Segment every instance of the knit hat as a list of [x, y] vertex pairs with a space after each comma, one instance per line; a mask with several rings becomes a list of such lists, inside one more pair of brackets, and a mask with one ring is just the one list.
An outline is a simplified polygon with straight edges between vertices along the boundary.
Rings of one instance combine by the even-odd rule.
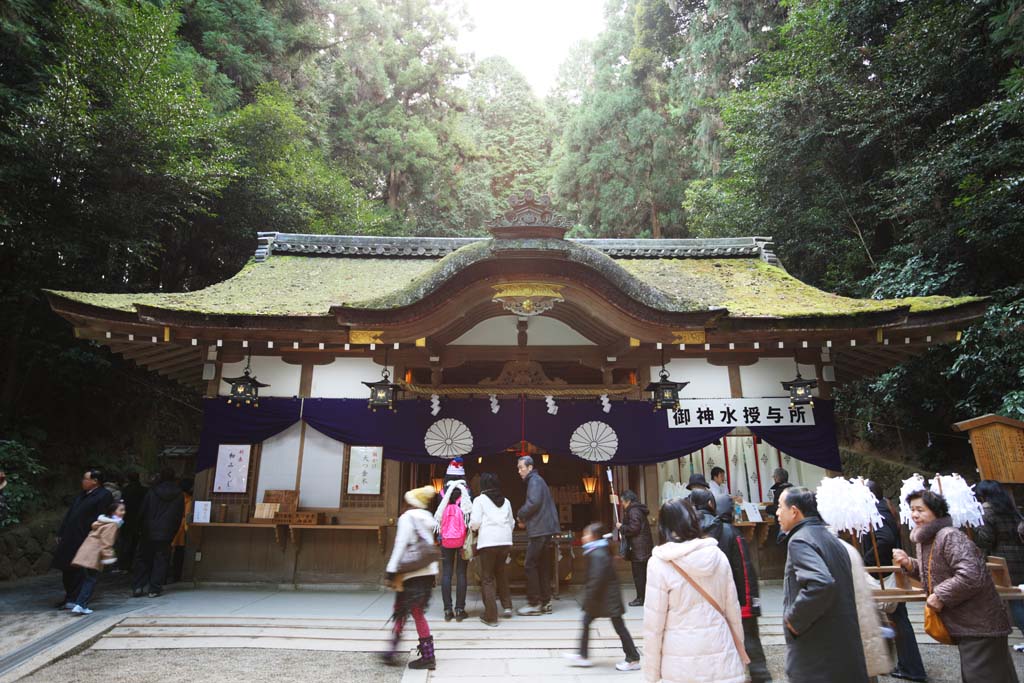
[[450, 476], [465, 477], [465, 471], [462, 456], [458, 456], [452, 459], [446, 471], [446, 476]]
[[428, 485], [407, 491], [404, 495], [404, 499], [406, 503], [415, 508], [424, 509], [428, 506], [437, 493], [432, 485]]

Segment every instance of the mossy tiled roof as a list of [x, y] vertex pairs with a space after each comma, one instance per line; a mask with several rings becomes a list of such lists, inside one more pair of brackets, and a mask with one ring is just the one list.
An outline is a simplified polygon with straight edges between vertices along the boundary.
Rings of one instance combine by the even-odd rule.
[[[524, 248], [559, 251], [562, 257], [598, 271], [632, 299], [658, 310], [683, 313], [724, 307], [731, 318], [843, 317], [898, 310], [908, 306], [911, 313], [950, 308], [979, 299], [969, 297], [953, 298], [939, 296], [882, 300], [846, 298], [819, 290], [792, 277], [785, 270], [745, 251], [732, 257], [660, 257], [648, 249], [645, 257], [634, 258], [636, 252], [605, 245], [615, 240], [593, 241], [548, 240], [501, 244], [489, 239], [454, 245], [432, 257], [419, 257], [415, 252], [400, 258], [385, 256], [309, 255], [274, 254], [262, 262], [250, 261], [238, 274], [222, 282], [194, 292], [170, 293], [112, 294], [57, 291], [53, 294], [70, 301], [129, 314], [141, 306], [201, 315], [312, 317], [330, 316], [331, 307], [342, 306], [360, 309], [388, 309], [408, 305], [427, 296], [457, 272], [479, 261], [501, 257], [501, 249]], [[668, 254], [682, 253], [669, 249]]]

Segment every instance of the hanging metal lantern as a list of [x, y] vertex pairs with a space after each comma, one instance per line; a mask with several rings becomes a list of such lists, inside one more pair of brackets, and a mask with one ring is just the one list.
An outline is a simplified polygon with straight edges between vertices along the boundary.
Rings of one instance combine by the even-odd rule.
[[370, 396], [368, 401], [368, 405], [371, 410], [376, 412], [377, 408], [386, 408], [393, 411], [395, 410], [395, 403], [400, 386], [391, 382], [389, 373], [386, 366], [382, 371], [382, 379], [375, 382], [361, 382], [370, 389]]
[[225, 378], [221, 380], [228, 383], [230, 387], [227, 403], [236, 407], [249, 406], [254, 408], [259, 406], [259, 389], [271, 385], [259, 382], [251, 373], [251, 351], [242, 377]]
[[677, 410], [679, 406], [679, 392], [690, 382], [674, 382], [669, 379], [670, 375], [665, 366], [664, 349], [662, 349], [662, 367], [659, 373], [659, 381], [650, 383], [644, 390], [652, 393], [653, 410], [666, 409]]
[[783, 389], [789, 392], [790, 400], [790, 409], [800, 405], [808, 405], [813, 409], [813, 399], [812, 390], [817, 387], [817, 381], [805, 379], [801, 376], [798, 368], [795, 380], [781, 382]]

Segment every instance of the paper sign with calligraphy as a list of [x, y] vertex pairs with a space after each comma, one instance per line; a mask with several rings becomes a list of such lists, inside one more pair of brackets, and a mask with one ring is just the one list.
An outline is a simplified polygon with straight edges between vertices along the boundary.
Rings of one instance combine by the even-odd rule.
[[735, 399], [694, 399], [680, 400], [680, 409], [666, 411], [669, 428], [738, 427], [814, 426], [814, 410], [808, 405], [801, 405], [790, 408], [789, 398], [737, 398]]
[[347, 494], [380, 495], [383, 456], [383, 447], [372, 447], [352, 446], [350, 451]]
[[214, 493], [246, 493], [251, 445], [219, 445], [214, 483]]

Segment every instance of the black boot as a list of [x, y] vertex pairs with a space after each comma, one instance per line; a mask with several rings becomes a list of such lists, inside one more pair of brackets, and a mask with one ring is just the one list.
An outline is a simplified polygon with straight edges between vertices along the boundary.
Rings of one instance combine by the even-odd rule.
[[421, 657], [408, 663], [408, 668], [418, 670], [424, 669], [431, 670], [436, 670], [434, 643], [432, 635], [425, 638], [420, 638], [420, 642], [418, 649]]
[[401, 637], [401, 632], [394, 633], [388, 650], [385, 652], [380, 654], [380, 661], [387, 666], [398, 666], [399, 662], [397, 660], [398, 647]]

